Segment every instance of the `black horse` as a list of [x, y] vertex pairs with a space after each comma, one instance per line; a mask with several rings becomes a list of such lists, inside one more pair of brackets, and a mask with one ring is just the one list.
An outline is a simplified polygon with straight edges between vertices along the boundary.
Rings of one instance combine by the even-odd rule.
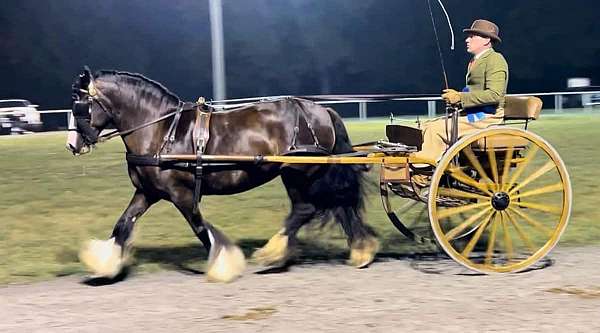
[[[169, 200], [180, 211], [209, 253], [207, 279], [218, 281], [230, 281], [240, 275], [245, 267], [245, 259], [240, 249], [196, 211], [198, 195], [194, 195], [196, 181], [194, 168], [173, 164], [148, 163], [167, 151], [171, 154], [193, 154], [199, 148], [194, 137], [197, 130], [198, 114], [162, 85], [139, 74], [113, 71], [101, 71], [94, 75], [86, 67], [73, 84], [75, 131], [70, 132], [67, 148], [75, 154], [87, 152], [99, 141], [100, 132], [110, 125], [114, 126], [121, 136], [129, 156], [139, 157], [128, 159], [128, 172], [135, 189], [131, 202], [118, 220], [108, 241], [90, 241], [81, 251], [80, 258], [96, 276], [115, 277], [126, 263], [131, 233], [138, 218], [153, 204], [160, 200]], [[202, 171], [200, 191], [201, 195], [225, 195], [246, 191], [281, 176], [291, 203], [291, 211], [285, 220], [283, 229], [271, 238], [265, 246], [254, 253], [253, 258], [265, 265], [282, 264], [288, 259], [299, 229], [314, 218], [333, 219], [340, 223], [347, 236], [351, 252], [349, 263], [358, 267], [364, 267], [372, 261], [378, 248], [378, 243], [371, 228], [362, 222], [362, 175], [365, 166], [332, 164], [293, 165], [277, 163], [239, 163], [222, 167], [209, 165]], [[211, 137], [204, 147], [203, 155], [280, 155], [306, 152], [306, 147], [314, 147], [315, 151], [337, 154], [352, 152], [352, 147], [342, 120], [334, 110], [297, 98], [283, 98], [277, 100], [257, 103], [231, 110], [212, 112], [208, 129]]]

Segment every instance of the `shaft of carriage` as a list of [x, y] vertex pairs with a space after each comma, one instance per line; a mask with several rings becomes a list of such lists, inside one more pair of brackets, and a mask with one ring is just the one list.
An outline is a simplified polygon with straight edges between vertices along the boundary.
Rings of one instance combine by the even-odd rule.
[[[242, 163], [246, 162], [259, 164], [264, 163], [306, 164], [405, 164], [409, 163], [409, 158], [411, 163], [433, 163], [429, 160], [412, 158], [408, 156], [389, 156], [383, 153], [371, 153], [366, 156], [359, 156], [355, 157], [349, 156], [283, 156], [275, 155], [267, 156], [257, 155], [253, 156], [233, 155], [202, 155], [201, 161], [209, 163], [231, 162], [235, 163], [238, 162]], [[177, 154], [160, 155], [161, 161], [180, 161], [195, 162], [197, 159], [197, 155]]]

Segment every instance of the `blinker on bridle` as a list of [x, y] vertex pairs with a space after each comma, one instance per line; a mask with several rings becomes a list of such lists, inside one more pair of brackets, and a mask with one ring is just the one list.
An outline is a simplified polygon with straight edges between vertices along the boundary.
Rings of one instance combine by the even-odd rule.
[[[95, 102], [102, 108], [105, 113], [112, 117], [112, 113], [110, 111], [99, 98], [97, 89], [91, 79], [86, 89], [81, 89], [81, 87], [74, 88], [73, 101], [72, 110], [72, 114], [75, 119], [76, 129], [81, 135], [83, 140], [86, 145], [94, 145], [99, 141], [103, 141], [104, 136], [100, 136], [98, 132], [91, 125], [91, 112], [92, 104]], [[79, 93], [83, 93], [87, 95], [83, 100], [80, 98]]]

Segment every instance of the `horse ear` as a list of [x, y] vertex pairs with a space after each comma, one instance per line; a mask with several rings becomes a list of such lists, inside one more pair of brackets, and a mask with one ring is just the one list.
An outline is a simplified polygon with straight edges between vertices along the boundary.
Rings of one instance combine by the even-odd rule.
[[88, 86], [92, 80], [92, 74], [90, 69], [87, 65], [83, 68], [82, 72], [79, 74], [80, 80], [80, 88], [82, 89], [86, 89], [89, 87]]
[[85, 65], [83, 70], [87, 77], [88, 76], [91, 80], [92, 76], [92, 73], [90, 69], [87, 65]]

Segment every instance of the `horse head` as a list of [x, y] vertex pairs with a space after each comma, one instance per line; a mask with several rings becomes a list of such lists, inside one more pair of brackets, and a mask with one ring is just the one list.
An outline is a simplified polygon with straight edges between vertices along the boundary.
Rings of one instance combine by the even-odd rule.
[[66, 148], [75, 155], [84, 154], [91, 151], [91, 148], [98, 142], [101, 131], [107, 127], [113, 120], [113, 114], [110, 108], [111, 104], [110, 99], [97, 88], [94, 78], [89, 68], [85, 66], [72, 85], [72, 110], [69, 122], [69, 133], [67, 141]]
[[[67, 149], [76, 155], [88, 152], [98, 142], [120, 135], [123, 139], [127, 149], [137, 149], [141, 147], [148, 147], [154, 142], [153, 137], [157, 135], [162, 138], [156, 127], [150, 129], [146, 126], [159, 121], [161, 116], [180, 105], [180, 99], [159, 83], [151, 80], [139, 74], [116, 71], [99, 71], [93, 76], [89, 68], [85, 67], [74, 81], [72, 88], [73, 92], [72, 110], [69, 127], [70, 132], [67, 142]], [[114, 126], [116, 132], [108, 134], [99, 134], [109, 126]]]

